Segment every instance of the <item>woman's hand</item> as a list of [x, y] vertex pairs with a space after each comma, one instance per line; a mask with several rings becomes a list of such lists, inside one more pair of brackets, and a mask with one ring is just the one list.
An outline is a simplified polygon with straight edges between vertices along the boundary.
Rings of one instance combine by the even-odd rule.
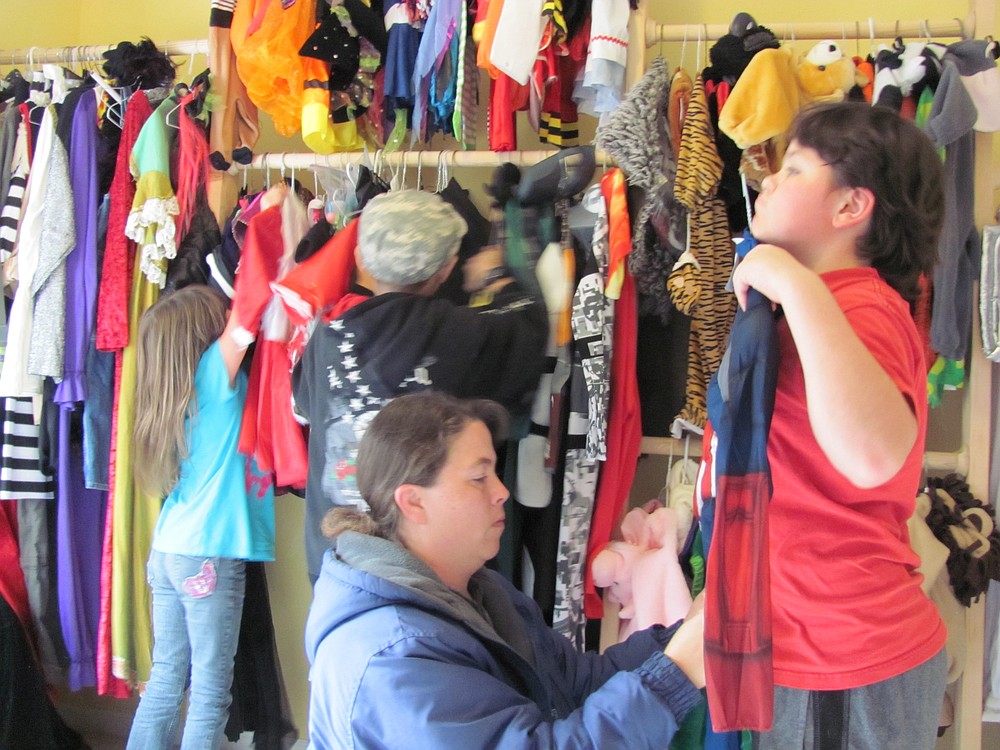
[[674, 634], [664, 650], [664, 654], [673, 661], [697, 688], [703, 688], [706, 683], [704, 659], [704, 592], [694, 600], [684, 621]]

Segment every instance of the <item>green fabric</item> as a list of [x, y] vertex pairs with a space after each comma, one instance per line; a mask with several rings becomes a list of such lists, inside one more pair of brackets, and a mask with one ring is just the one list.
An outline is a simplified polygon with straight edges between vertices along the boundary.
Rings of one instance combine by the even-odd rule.
[[117, 406], [114, 457], [114, 482], [108, 508], [112, 514], [111, 609], [111, 633], [112, 673], [132, 685], [148, 682], [152, 661], [151, 594], [146, 578], [146, 563], [162, 499], [143, 494], [134, 483], [130, 451], [134, 413], [137, 355], [136, 333], [142, 313], [159, 298], [159, 287], [149, 282], [144, 275], [136, 272], [133, 276], [129, 316], [130, 342], [120, 354], [121, 374]]
[[[670, 750], [703, 750], [707, 716], [707, 701], [703, 700], [688, 714], [678, 728], [669, 746]], [[703, 696], [706, 691], [702, 690]]]
[[965, 380], [965, 361], [948, 359], [939, 355], [928, 374], [927, 385], [928, 403], [933, 409], [941, 405], [943, 393], [949, 390], [954, 391], [963, 387]]
[[467, 24], [468, 10], [467, 3], [463, 2], [459, 18], [457, 63], [455, 72], [456, 76], [456, 82], [455, 103], [452, 116], [452, 126], [454, 137], [465, 146], [462, 105], [465, 82], [465, 61], [467, 37]]
[[384, 152], [388, 154], [397, 151], [403, 143], [407, 127], [407, 110], [404, 108], [398, 108], [394, 110], [395, 121], [392, 129], [386, 138]]
[[705, 588], [705, 562], [702, 535], [699, 527], [696, 532], [692, 545], [690, 559], [690, 563], [693, 575], [691, 588], [693, 597], [698, 595]]

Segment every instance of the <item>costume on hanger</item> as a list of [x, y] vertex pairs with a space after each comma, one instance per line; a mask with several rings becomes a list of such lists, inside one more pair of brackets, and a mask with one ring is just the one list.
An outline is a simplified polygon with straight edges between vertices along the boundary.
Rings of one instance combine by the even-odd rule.
[[75, 244], [74, 202], [68, 162], [68, 145], [73, 119], [73, 110], [78, 102], [80, 91], [73, 96], [52, 103], [58, 108], [56, 133], [48, 163], [48, 175], [42, 219], [41, 248], [37, 266], [31, 281], [34, 306], [31, 339], [28, 356], [28, 371], [42, 377], [53, 377], [59, 382], [63, 377], [66, 295], [66, 259]]
[[110, 201], [107, 235], [99, 284], [97, 318], [97, 346], [100, 351], [112, 352], [124, 348], [129, 339], [128, 314], [129, 289], [131, 289], [136, 243], [126, 235], [125, 230], [136, 192], [136, 184], [130, 170], [131, 152], [143, 126], [153, 111], [146, 92], [141, 90], [130, 96], [125, 113], [118, 149], [114, 174], [109, 191]]
[[284, 190], [279, 202], [262, 211], [249, 224], [234, 286], [235, 292], [232, 314], [239, 322], [239, 328], [232, 333], [241, 337], [241, 344], [256, 340], [238, 446], [240, 451], [255, 458], [261, 471], [267, 474], [274, 473], [277, 486], [301, 488], [305, 486], [307, 473], [307, 449], [301, 426], [296, 422], [292, 410], [291, 377], [287, 348], [291, 330], [281, 299], [272, 290], [270, 283], [279, 280], [294, 263], [293, 255], [297, 244], [308, 228], [304, 207], [292, 191]]
[[614, 110], [619, 103], [623, 94], [626, 56], [629, 39], [628, 30], [629, 4], [613, 0], [596, 0], [591, 7], [591, 26], [590, 45], [582, 79], [578, 80], [573, 95], [580, 111], [596, 116], [602, 116]]
[[691, 317], [691, 323], [685, 405], [674, 420], [673, 433], [676, 438], [685, 430], [701, 432], [706, 418], [705, 397], [708, 381], [719, 365], [736, 306], [735, 297], [725, 290], [731, 271], [732, 246], [725, 206], [716, 195], [723, 166], [713, 139], [703, 79], [700, 75], [696, 78], [683, 130], [674, 194], [689, 211], [690, 233], [689, 247], [677, 262], [668, 280], [668, 287], [677, 309]]
[[603, 604], [594, 584], [591, 569], [591, 561], [610, 539], [613, 528], [628, 497], [632, 484], [641, 441], [638, 390], [635, 374], [637, 302], [633, 279], [627, 268], [627, 256], [631, 248], [629, 221], [625, 197], [624, 177], [620, 169], [608, 170], [600, 182], [608, 209], [610, 250], [608, 279], [605, 294], [615, 300], [614, 327], [614, 354], [612, 359], [610, 379], [615, 385], [610, 395], [607, 441], [607, 459], [601, 470], [588, 544], [585, 574], [584, 606], [587, 617], [594, 619], [603, 617]]
[[170, 153], [175, 131], [167, 123], [168, 113], [181, 105], [169, 96], [155, 110], [145, 122], [133, 147], [130, 159], [131, 170], [136, 179], [136, 190], [124, 233], [136, 243], [139, 256], [139, 269], [150, 281], [162, 289], [166, 282], [166, 264], [176, 256], [176, 217], [181, 211], [171, 183]]
[[75, 244], [66, 259], [66, 277], [65, 318], [63, 369], [60, 375], [62, 381], [57, 387], [55, 397], [57, 402], [69, 404], [84, 401], [86, 397], [85, 368], [87, 352], [94, 327], [97, 292], [97, 208], [98, 201], [97, 168], [97, 101], [94, 90], [88, 88], [83, 91], [73, 115], [69, 155], [69, 171], [73, 202], [74, 232]]
[[1000, 129], [1000, 117], [991, 117], [991, 109], [976, 106], [967, 84], [984, 65], [996, 69], [995, 60], [985, 54], [986, 41], [969, 40], [951, 45], [944, 57], [941, 77], [927, 124], [927, 130], [937, 146], [945, 148], [945, 219], [938, 245], [939, 261], [934, 270], [934, 298], [931, 322], [931, 345], [940, 355], [953, 360], [964, 359], [967, 352], [967, 336], [971, 323], [971, 294], [974, 263], [980, 242], [973, 215], [974, 193], [975, 130]]
[[251, 101], [272, 117], [276, 131], [287, 138], [300, 130], [305, 73], [299, 50], [316, 26], [316, 0], [298, 0], [290, 4], [268, 0], [243, 0], [235, 5], [231, 24], [230, 39], [236, 59], [236, 66]]
[[8, 335], [3, 367], [0, 371], [0, 395], [11, 397], [35, 397], [37, 407], [42, 391], [41, 378], [30, 373], [28, 368], [33, 312], [32, 282], [41, 252], [41, 241], [44, 228], [43, 218], [49, 171], [49, 159], [55, 140], [56, 114], [52, 104], [45, 107], [38, 138], [31, 161], [35, 168], [29, 173], [16, 249], [18, 286], [10, 312], [8, 327]]
[[[236, 59], [231, 38], [231, 30], [236, 2], [232, 0], [212, 0], [211, 5], [208, 36], [208, 67], [212, 76], [212, 92], [215, 96], [210, 126], [212, 143], [233, 143], [236, 149], [252, 149], [256, 144], [259, 134], [258, 113], [256, 105], [250, 100], [246, 87], [236, 70]], [[219, 154], [223, 162], [230, 156]]]
[[710, 382], [707, 398], [708, 416], [715, 431], [710, 446], [715, 489], [713, 535], [707, 559], [705, 657], [709, 709], [715, 731], [755, 730], [766, 731], [772, 726], [774, 691], [770, 616], [769, 541], [767, 521], [771, 490], [767, 456], [768, 433], [778, 373], [778, 351], [771, 302], [752, 289], [745, 310], [737, 311], [723, 363]]

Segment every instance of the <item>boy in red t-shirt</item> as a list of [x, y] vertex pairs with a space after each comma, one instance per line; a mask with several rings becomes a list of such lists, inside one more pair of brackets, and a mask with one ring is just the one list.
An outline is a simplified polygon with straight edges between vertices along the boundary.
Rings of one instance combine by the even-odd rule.
[[925, 365], [920, 338], [910, 313], [920, 275], [932, 270], [944, 209], [941, 162], [928, 138], [914, 125], [888, 110], [859, 103], [836, 103], [806, 109], [793, 125], [781, 170], [764, 181], [751, 228], [760, 244], [736, 268], [733, 287], [742, 306], [752, 286], [782, 308], [778, 329], [780, 367], [768, 448], [773, 490], [769, 511], [775, 690], [774, 728], [756, 738], [760, 750], [816, 747], [933, 749], [946, 678], [945, 629], [932, 602], [922, 593], [919, 559], [910, 546], [906, 523], [913, 512], [921, 474], [927, 414]]

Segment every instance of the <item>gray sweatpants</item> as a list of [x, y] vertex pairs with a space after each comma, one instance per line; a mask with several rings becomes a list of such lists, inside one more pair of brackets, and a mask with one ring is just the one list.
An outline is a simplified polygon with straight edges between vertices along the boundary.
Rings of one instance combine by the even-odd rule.
[[947, 659], [943, 650], [928, 661], [896, 677], [863, 687], [839, 691], [811, 691], [776, 686], [774, 724], [770, 732], [753, 734], [753, 750], [933, 750], [946, 683]]

